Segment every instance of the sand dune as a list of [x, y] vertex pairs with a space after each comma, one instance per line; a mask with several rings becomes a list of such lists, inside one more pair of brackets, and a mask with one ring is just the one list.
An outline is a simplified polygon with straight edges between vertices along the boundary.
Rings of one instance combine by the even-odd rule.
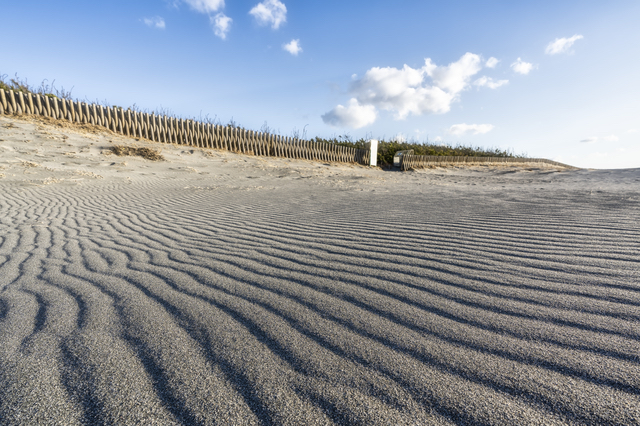
[[89, 130], [60, 128], [46, 122], [1, 118], [0, 126], [0, 424], [190, 424], [421, 424], [640, 424], [640, 170], [564, 171], [548, 167], [454, 168], [401, 173], [352, 166], [256, 157], [162, 145], [163, 163], [108, 154], [114, 144], [156, 145]]

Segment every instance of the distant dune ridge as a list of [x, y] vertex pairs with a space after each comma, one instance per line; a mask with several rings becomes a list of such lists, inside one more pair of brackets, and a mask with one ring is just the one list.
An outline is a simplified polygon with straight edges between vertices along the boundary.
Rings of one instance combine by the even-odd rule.
[[158, 145], [89, 129], [62, 128], [36, 120], [0, 117], [0, 425], [161, 424], [362, 424], [452, 425], [457, 424], [640, 424], [640, 170], [567, 170], [550, 166], [436, 168], [412, 172], [387, 172], [355, 165], [266, 158], [162, 144], [162, 161], [112, 154], [114, 145], [158, 149]]

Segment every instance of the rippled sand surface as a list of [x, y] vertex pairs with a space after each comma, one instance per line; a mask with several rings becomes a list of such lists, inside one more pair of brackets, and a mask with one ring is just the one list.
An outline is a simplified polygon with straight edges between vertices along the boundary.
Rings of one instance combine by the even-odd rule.
[[77, 131], [30, 121], [0, 118], [0, 425], [183, 424], [359, 424], [420, 425], [453, 424], [640, 424], [640, 170], [566, 171], [547, 168], [496, 168], [438, 169], [404, 173], [282, 159], [265, 159], [173, 146], [163, 147], [164, 163], [107, 154], [113, 143], [147, 145], [112, 135]]

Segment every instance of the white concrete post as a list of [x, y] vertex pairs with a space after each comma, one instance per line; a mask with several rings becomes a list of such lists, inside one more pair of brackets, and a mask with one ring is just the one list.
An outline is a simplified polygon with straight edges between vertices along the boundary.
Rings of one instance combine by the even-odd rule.
[[371, 139], [367, 144], [367, 146], [370, 151], [370, 166], [376, 166], [377, 164], [377, 156], [378, 144], [378, 140]]

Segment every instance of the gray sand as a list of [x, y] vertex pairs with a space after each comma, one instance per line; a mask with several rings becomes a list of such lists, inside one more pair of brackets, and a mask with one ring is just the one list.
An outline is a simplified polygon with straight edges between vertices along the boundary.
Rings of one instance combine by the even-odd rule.
[[[546, 167], [481, 167], [389, 172], [354, 166], [255, 157], [134, 141], [106, 133], [94, 133], [3, 117], [0, 121], [0, 425], [152, 424], [362, 424], [415, 425], [450, 424], [640, 424], [640, 170], [569, 171]], [[163, 148], [165, 163], [107, 154], [115, 143]]]

